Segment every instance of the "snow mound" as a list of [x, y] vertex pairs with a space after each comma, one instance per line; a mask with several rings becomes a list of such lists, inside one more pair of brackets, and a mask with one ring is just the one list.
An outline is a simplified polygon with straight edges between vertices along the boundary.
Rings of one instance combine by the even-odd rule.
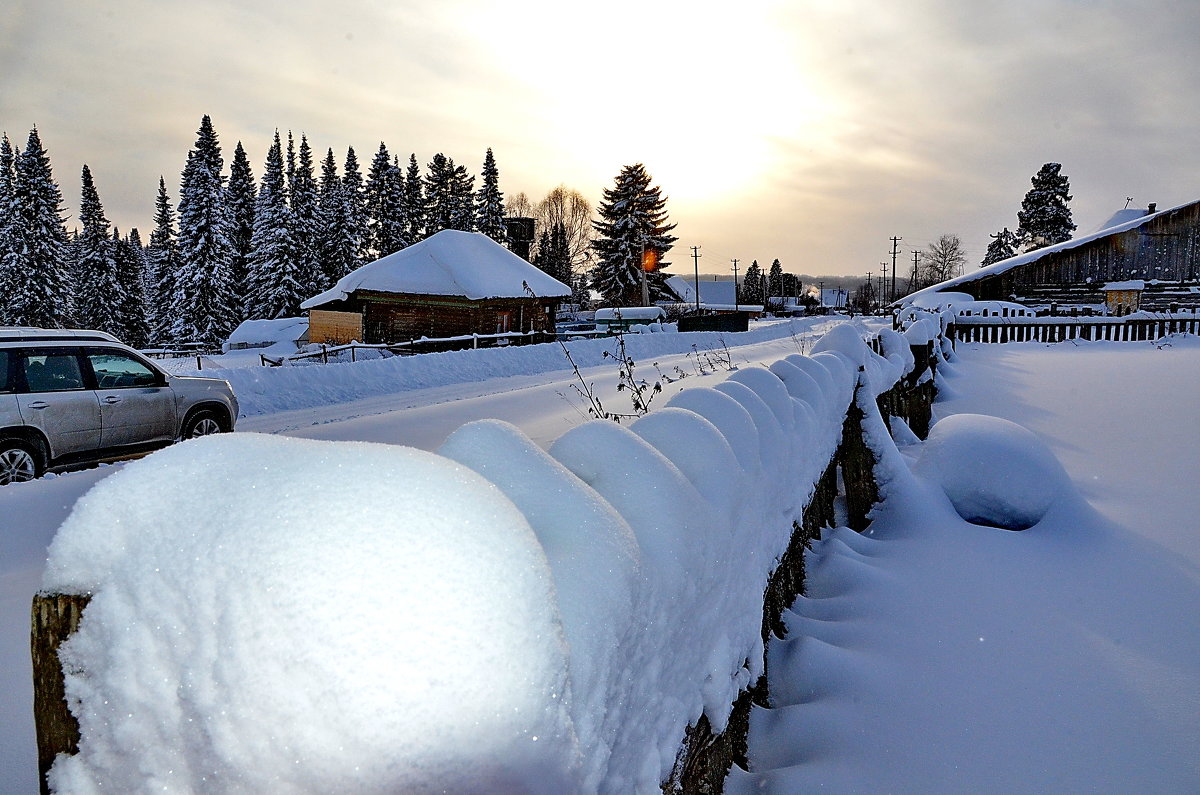
[[380, 444], [319, 442], [253, 434], [229, 434], [187, 442], [125, 466], [82, 498], [51, 544], [43, 587], [49, 591], [94, 593], [77, 632], [62, 646], [67, 693], [83, 734], [78, 755], [59, 757], [51, 776], [58, 792], [113, 792], [186, 791], [200, 783], [215, 792], [337, 792], [353, 781], [355, 792], [461, 790], [487, 781], [493, 791], [568, 792], [578, 766], [578, 746], [568, 711], [567, 666], [551, 573], [541, 546], [522, 514], [496, 487], [465, 467], [424, 451]]
[[1012, 530], [1025, 530], [1039, 523], [1055, 502], [1073, 490], [1067, 474], [1049, 447], [1031, 431], [1008, 420], [977, 414], [958, 414], [944, 418], [935, 424], [914, 466], [914, 473], [941, 486], [960, 517], [969, 522]]

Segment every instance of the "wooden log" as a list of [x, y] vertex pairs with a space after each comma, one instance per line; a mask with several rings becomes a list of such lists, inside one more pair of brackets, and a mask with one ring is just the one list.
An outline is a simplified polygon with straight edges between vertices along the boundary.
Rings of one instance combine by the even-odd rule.
[[861, 382], [855, 391], [855, 397], [847, 411], [843, 426], [842, 442], [839, 453], [848, 519], [847, 525], [860, 533], [869, 525], [868, 513], [878, 500], [878, 489], [874, 476], [875, 457], [865, 440], [862, 427], [863, 411], [858, 404], [859, 393], [863, 388]]
[[48, 795], [49, 791], [46, 775], [59, 753], [77, 754], [80, 735], [78, 722], [69, 710], [65, 697], [64, 679], [58, 652], [60, 646], [78, 627], [83, 611], [90, 600], [90, 595], [38, 593], [33, 599], [31, 615], [31, 651], [33, 668], [34, 712], [41, 792]]

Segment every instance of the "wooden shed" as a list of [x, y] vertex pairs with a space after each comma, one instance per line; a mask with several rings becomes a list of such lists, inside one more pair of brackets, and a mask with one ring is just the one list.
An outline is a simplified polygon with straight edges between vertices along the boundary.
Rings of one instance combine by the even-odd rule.
[[1140, 282], [1144, 285], [1138, 292], [1137, 303], [1142, 310], [1165, 311], [1174, 306], [1189, 308], [1200, 307], [1200, 200], [1159, 212], [1153, 204], [1147, 210], [1119, 212], [1108, 225], [1094, 233], [1009, 258], [931, 287], [903, 299], [904, 304], [923, 294], [950, 291], [966, 292], [979, 300], [1014, 301], [1029, 306], [1088, 307], [1102, 312], [1110, 302], [1106, 284]]
[[[474, 335], [488, 335], [536, 331], [553, 335], [556, 306], [570, 296], [570, 289], [484, 235], [445, 229], [425, 240], [369, 263], [343, 277], [333, 288], [302, 303], [301, 307], [311, 312], [310, 342], [343, 342], [344, 329], [356, 326], [352, 321], [358, 318], [363, 343], [396, 343], [423, 338], [441, 339]], [[322, 329], [326, 319], [333, 324], [328, 334]]]

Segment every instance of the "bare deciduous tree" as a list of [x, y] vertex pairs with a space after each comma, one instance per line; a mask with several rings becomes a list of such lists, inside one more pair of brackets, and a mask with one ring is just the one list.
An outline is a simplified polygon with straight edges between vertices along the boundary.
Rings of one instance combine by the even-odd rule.
[[956, 234], [943, 234], [930, 244], [922, 254], [919, 274], [914, 274], [914, 289], [918, 289], [950, 279], [962, 274], [966, 259], [966, 253], [961, 240]]
[[507, 217], [535, 217], [535, 208], [528, 194], [522, 191], [508, 197], [505, 204], [506, 210]]
[[579, 191], [560, 185], [549, 192], [546, 197], [539, 202], [534, 212], [540, 230], [553, 230], [556, 224], [561, 223], [566, 233], [566, 241], [572, 269], [577, 273], [590, 266], [592, 249], [591, 250], [593, 209], [590, 203]]

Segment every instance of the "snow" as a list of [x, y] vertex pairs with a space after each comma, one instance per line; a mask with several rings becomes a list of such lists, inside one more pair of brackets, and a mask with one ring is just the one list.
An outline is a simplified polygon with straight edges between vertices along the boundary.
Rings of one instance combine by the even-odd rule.
[[343, 277], [329, 290], [302, 302], [301, 309], [311, 309], [331, 302], [344, 300], [352, 293], [359, 290], [406, 294], [460, 296], [473, 300], [492, 298], [529, 298], [530, 294], [542, 298], [562, 298], [571, 295], [570, 289], [483, 234], [443, 230], [426, 239], [360, 267]]
[[608, 323], [623, 320], [660, 320], [666, 317], [665, 309], [657, 306], [645, 307], [632, 307], [601, 308], [594, 312], [594, 321]]
[[1106, 291], [1140, 291], [1145, 289], [1145, 280], [1127, 280], [1123, 281], [1107, 282], [1102, 289]]
[[82, 498], [50, 546], [43, 587], [52, 591], [94, 593], [78, 630], [63, 648], [68, 696], [81, 723], [81, 753], [56, 762], [51, 783], [66, 792], [222, 789], [247, 792], [333, 791], [352, 779], [358, 792], [454, 790], [469, 786], [553, 793], [568, 787], [577, 747], [567, 709], [565, 654], [547, 559], [523, 516], [493, 485], [469, 470], [431, 454], [402, 447], [361, 443], [326, 443], [238, 433], [181, 444], [126, 466]]
[[[733, 695], [761, 671], [761, 588], [836, 440], [856, 383], [863, 408], [900, 367], [907, 340], [884, 334], [885, 359], [866, 353], [857, 322], [802, 357], [792, 333], [826, 325], [764, 325], [746, 335], [727, 335], [737, 370], [672, 381], [649, 415], [629, 425], [587, 420], [569, 391], [575, 375], [536, 350], [469, 351], [404, 370], [391, 361], [294, 369], [306, 375], [268, 376], [243, 428], [421, 444], [438, 454], [392, 445], [320, 442], [244, 433], [184, 443], [135, 462], [9, 487], [0, 492], [0, 512], [13, 519], [0, 560], [5, 714], [28, 715], [27, 603], [42, 573], [42, 546], [78, 499], [51, 550], [46, 585], [97, 591], [70, 651], [80, 670], [72, 690], [87, 704], [84, 751], [57, 768], [65, 783], [100, 773], [136, 792], [217, 770], [219, 781], [191, 788], [253, 791], [420, 790], [425, 780], [453, 790], [652, 792], [671, 765], [684, 727], [703, 713], [721, 727]], [[730, 776], [729, 791], [1195, 791], [1200, 785], [1194, 750], [1200, 735], [1200, 549], [1195, 536], [1196, 497], [1186, 454], [1200, 445], [1193, 397], [1200, 342], [1183, 336], [1152, 343], [960, 346], [957, 362], [938, 366], [943, 397], [933, 440], [884, 449], [878, 472], [886, 497], [866, 535], [829, 529], [809, 556], [809, 592], [786, 615], [791, 637], [771, 648], [773, 708], [752, 713], [751, 770]], [[1039, 522], [1019, 534], [963, 521], [929, 464], [950, 464], [954, 492], [996, 488], [969, 456], [1002, 445], [1032, 460], [1043, 481], [1053, 468], [1020, 431], [961, 413], [1003, 416], [1039, 438], [1067, 470]], [[28, 792], [35, 786], [28, 718], [5, 726], [0, 791]], [[691, 367], [689, 333], [627, 338], [642, 368]], [[596, 340], [570, 344], [584, 379], [617, 406], [614, 367]], [[137, 706], [111, 722], [93, 689]], [[886, 440], [881, 419], [868, 415], [863, 432], [879, 448]], [[965, 428], [986, 438], [954, 452]], [[469, 416], [506, 416], [521, 428], [492, 420], [463, 424]], [[414, 717], [425, 721], [412, 747], [405, 745]], [[433, 702], [410, 706], [412, 682]]]
[[[1176, 344], [1127, 343], [960, 345], [958, 361], [940, 368], [947, 387], [934, 410], [942, 430], [887, 453], [888, 495], [864, 535], [842, 528], [826, 530], [809, 558], [807, 592], [786, 614], [789, 637], [771, 648], [772, 709], [755, 709], [751, 716], [750, 773], [735, 771], [727, 780], [727, 792], [1193, 792], [1200, 789], [1200, 767], [1194, 750], [1200, 735], [1200, 546], [1196, 534], [1197, 498], [1188, 453], [1200, 443], [1200, 426], [1195, 421], [1195, 371], [1200, 364], [1200, 342], [1182, 336]], [[987, 482], [981, 466], [1018, 476], [1016, 464], [945, 449], [946, 439], [961, 441], [976, 431], [1034, 463], [1053, 502], [1035, 526], [1018, 533], [968, 523], [959, 516], [937, 480], [948, 475], [965, 484]]]
[[1024, 530], [1037, 525], [1056, 502], [1073, 491], [1066, 473], [1045, 442], [1023, 426], [1001, 418], [972, 414], [957, 414], [942, 419], [933, 426], [913, 469], [916, 473], [942, 488], [957, 513], [968, 522], [1015, 530]]
[[307, 338], [308, 326], [308, 317], [284, 318], [270, 320], [245, 320], [232, 333], [223, 346], [224, 353], [228, 353], [231, 348], [253, 349], [254, 353], [291, 354], [296, 352], [301, 341]]

